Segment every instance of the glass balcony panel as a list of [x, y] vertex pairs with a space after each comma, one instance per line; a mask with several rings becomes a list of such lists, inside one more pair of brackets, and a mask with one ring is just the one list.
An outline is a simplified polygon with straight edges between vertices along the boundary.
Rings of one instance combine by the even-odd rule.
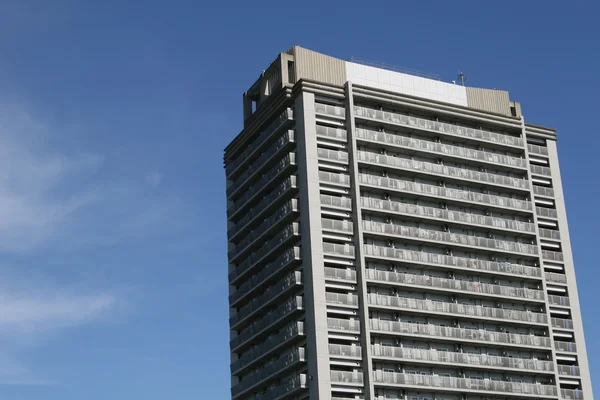
[[345, 245], [339, 244], [327, 243], [323, 242], [323, 251], [325, 255], [343, 256], [347, 258], [355, 256], [355, 251], [354, 246], [346, 244]]
[[576, 343], [568, 342], [554, 341], [556, 351], [576, 353], [577, 351], [577, 347]]
[[325, 274], [325, 278], [336, 279], [356, 282], [357, 277], [356, 275], [356, 271], [354, 270], [338, 268], [325, 267], [324, 270]]
[[358, 296], [350, 294], [346, 294], [334, 293], [326, 292], [326, 303], [333, 305], [342, 305], [349, 306], [358, 307]]
[[285, 395], [302, 389], [306, 389], [307, 385], [307, 377], [305, 374], [301, 374], [290, 379], [284, 379], [282, 384], [276, 385], [272, 385], [267, 388], [265, 392], [256, 394], [255, 397], [256, 400], [272, 400], [280, 398]]
[[540, 207], [536, 207], [535, 210], [536, 210], [536, 214], [541, 217], [552, 218], [556, 219], [557, 217], [557, 210], [548, 208]]
[[358, 384], [363, 385], [363, 372], [357, 372], [335, 371], [333, 370], [330, 372], [331, 382], [338, 383], [354, 384]]
[[347, 141], [347, 131], [343, 129], [323, 126], [324, 125], [317, 125], [316, 130], [317, 136], [324, 137], [335, 140]]
[[329, 356], [345, 357], [360, 358], [362, 357], [361, 347], [359, 346], [340, 345], [334, 344], [329, 344]]
[[554, 197], [554, 190], [551, 188], [534, 185], [533, 187], [533, 191], [535, 195], [539, 195], [549, 197]]
[[315, 112], [318, 114], [322, 114], [341, 118], [345, 118], [346, 116], [346, 112], [345, 108], [336, 106], [328, 105], [320, 103], [315, 103]]
[[325, 205], [350, 210], [352, 209], [352, 203], [350, 198], [321, 194], [320, 197], [321, 205]]
[[343, 163], [348, 164], [348, 153], [344, 151], [333, 150], [321, 148], [318, 148], [317, 151], [318, 158], [326, 160], [335, 161]]
[[527, 146], [530, 153], [548, 156], [548, 148], [544, 146], [541, 146], [528, 144]]
[[532, 173], [539, 175], [547, 176], [550, 177], [551, 175], [551, 169], [547, 167], [536, 165], [530, 165], [530, 169]]
[[562, 274], [554, 273], [545, 273], [545, 277], [548, 282], [562, 283], [566, 283], [566, 275]]

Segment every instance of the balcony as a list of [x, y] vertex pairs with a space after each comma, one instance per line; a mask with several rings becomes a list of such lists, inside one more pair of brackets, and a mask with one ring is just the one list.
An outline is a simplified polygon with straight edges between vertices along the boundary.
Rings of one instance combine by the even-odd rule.
[[530, 164], [530, 169], [531, 173], [544, 176], [550, 177], [551, 175], [551, 169], [547, 167], [532, 164], [531, 166]]
[[553, 328], [574, 330], [573, 322], [571, 319], [553, 318], [551, 318], [551, 325]]
[[363, 220], [362, 223], [363, 232], [368, 233], [395, 237], [412, 240], [420, 242], [424, 241], [433, 242], [444, 244], [451, 244], [460, 247], [489, 249], [493, 251], [531, 255], [537, 255], [538, 251], [537, 246], [523, 243], [513, 242], [459, 234], [399, 225], [388, 224]]
[[536, 185], [533, 185], [533, 194], [553, 198], [554, 196], [554, 191], [552, 188], [544, 187]]
[[331, 383], [341, 384], [359, 386], [363, 385], [363, 372], [355, 372], [339, 371], [332, 370], [330, 373]]
[[552, 295], [548, 295], [548, 304], [550, 305], [565, 306], [570, 306], [570, 301], [569, 297], [563, 296]]
[[426, 276], [377, 270], [368, 268], [366, 270], [367, 280], [380, 283], [389, 284], [398, 284], [428, 288], [433, 288], [451, 292], [460, 291], [469, 294], [482, 294], [486, 295], [508, 297], [512, 299], [517, 298], [525, 300], [544, 301], [544, 291], [512, 286], [505, 286], [474, 282]]
[[520, 347], [523, 346], [541, 348], [547, 349], [551, 348], [551, 340], [549, 337], [508, 333], [483, 330], [450, 327], [427, 324], [421, 324], [370, 319], [370, 327], [372, 331], [385, 332], [416, 337], [433, 337], [466, 342], [476, 342]]
[[533, 145], [531, 144], [527, 144], [528, 151], [531, 153], [536, 154], [547, 156], [548, 156], [548, 148], [544, 146]]
[[255, 396], [255, 400], [277, 400], [284, 397], [303, 389], [307, 389], [307, 378], [306, 374], [301, 374], [290, 379], [287, 379], [282, 383], [277, 386], [270, 386], [266, 392], [257, 394]]
[[545, 273], [545, 277], [546, 281], [554, 283], [561, 283], [565, 284], [567, 283], [566, 279], [566, 275], [562, 274], [554, 273], [547, 273], [549, 272]]
[[274, 206], [280, 202], [288, 198], [297, 188], [297, 178], [293, 175], [287, 178], [272, 191], [268, 194], [257, 204], [246, 211], [242, 218], [237, 221], [234, 226], [229, 229], [228, 234], [229, 240], [233, 240], [240, 234], [246, 230], [255, 219], [264, 214], [271, 211]]
[[[280, 256], [275, 260], [264, 266], [263, 271], [278, 271], [286, 266], [293, 261], [300, 260], [300, 247], [293, 247], [288, 249]], [[229, 278], [230, 284], [236, 284], [239, 279], [245, 275], [245, 272], [249, 271], [249, 266], [243, 270], [236, 268], [229, 274]], [[232, 294], [231, 301], [237, 301], [238, 296], [243, 296], [246, 289], [250, 282], [239, 287], [237, 291]], [[236, 294], [239, 290], [240, 294]]]
[[346, 117], [346, 112], [345, 108], [336, 106], [328, 105], [320, 103], [315, 103], [315, 111], [317, 114], [321, 114], [335, 117], [343, 119], [347, 118]]
[[356, 283], [357, 279], [356, 271], [355, 270], [335, 268], [325, 267], [324, 269], [325, 279], [332, 279]]
[[561, 389], [561, 399], [568, 400], [580, 400], [584, 399], [583, 393], [581, 390], [577, 390]]
[[321, 148], [319, 147], [317, 150], [317, 155], [319, 159], [321, 159], [343, 164], [348, 166], [348, 153], [344, 151], [332, 150]]
[[580, 374], [580, 369], [578, 366], [558, 365], [558, 374], [562, 376], [574, 376], [578, 377], [582, 374]]
[[361, 197], [361, 207], [371, 210], [382, 211], [386, 213], [395, 213], [410, 216], [415, 216], [438, 221], [443, 220], [454, 223], [463, 223], [470, 226], [474, 225], [478, 225], [482, 227], [523, 232], [535, 233], [535, 225], [531, 223], [508, 219], [448, 210], [432, 207], [428, 207], [405, 203], [366, 197]]
[[233, 183], [228, 186], [226, 192], [228, 198], [234, 195], [247, 186], [251, 179], [262, 170], [271, 164], [278, 156], [281, 151], [285, 149], [291, 149], [295, 143], [294, 136], [294, 131], [287, 131], [276, 141], [260, 156], [249, 166], [245, 169]]
[[251, 375], [246, 377], [231, 389], [232, 394], [232, 398], [236, 398], [256, 387], [261, 383], [265, 383], [268, 379], [281, 374], [296, 364], [305, 361], [305, 353], [304, 348], [297, 348], [275, 361], [268, 364], [263, 368]]
[[334, 318], [328, 318], [327, 321], [329, 330], [349, 332], [350, 333], [360, 333], [360, 322], [357, 320], [342, 319]]
[[360, 163], [388, 167], [413, 172], [433, 175], [439, 178], [470, 182], [474, 182], [499, 186], [503, 188], [517, 189], [525, 191], [529, 191], [529, 183], [527, 180], [466, 169], [419, 161], [403, 158], [383, 155], [364, 151], [357, 151], [357, 158]]
[[467, 390], [491, 392], [495, 394], [504, 395], [508, 393], [515, 396], [531, 397], [536, 398], [544, 397], [553, 398], [557, 398], [557, 387], [554, 385], [548, 385], [525, 383], [475, 379], [424, 375], [395, 373], [393, 372], [385, 372], [377, 370], [374, 374], [373, 378], [375, 385], [384, 386], [388, 384], [397, 385], [404, 387], [414, 387], [419, 389], [430, 388], [439, 388], [443, 390], [457, 391], [461, 392]]
[[392, 146], [427, 152], [435, 154], [446, 155], [462, 159], [466, 159], [483, 162], [495, 165], [501, 165], [512, 168], [526, 168], [527, 163], [524, 158], [513, 157], [491, 152], [477, 150], [451, 145], [422, 140], [360, 128], [356, 128], [355, 131], [357, 139], [379, 144], [387, 144]]
[[476, 270], [493, 274], [499, 274], [523, 277], [536, 278], [541, 278], [541, 270], [540, 268], [514, 264], [453, 256], [449, 255], [437, 254], [399, 249], [388, 247], [369, 245], [364, 245], [363, 248], [366, 257], [384, 258], [393, 261], [400, 262], [404, 261], [411, 264], [434, 265], [444, 267], [459, 268], [467, 270]]
[[289, 221], [298, 211], [298, 199], [291, 199], [274, 212], [259, 225], [256, 227], [241, 240], [237, 243], [233, 249], [228, 252], [229, 263], [236, 263], [239, 259], [242, 256], [256, 246], [254, 245], [257, 240], [276, 229], [283, 221]]
[[332, 173], [321, 171], [319, 171], [319, 181], [321, 182], [344, 187], [350, 187], [350, 176], [345, 174], [340, 174]]
[[358, 178], [360, 184], [382, 189], [388, 189], [396, 191], [413, 193], [419, 195], [424, 195], [430, 197], [447, 199], [460, 202], [468, 202], [481, 205], [492, 206], [498, 207], [504, 209], [510, 209], [523, 212], [532, 210], [532, 205], [530, 201], [515, 199], [506, 197], [449, 188], [425, 184], [416, 183], [398, 179], [394, 179], [365, 174], [359, 174]]
[[555, 240], [559, 240], [561, 239], [559, 230], [553, 230], [549, 229], [539, 228], [539, 234], [541, 238], [551, 239]]
[[267, 140], [273, 133], [277, 131], [289, 121], [292, 121], [294, 117], [292, 109], [289, 108], [285, 110], [258, 135], [243, 152], [236, 156], [226, 167], [226, 174], [228, 179], [230, 179], [231, 175], [242, 165], [246, 163], [247, 159], [265, 144]]
[[239, 329], [243, 326], [242, 323], [248, 323], [251, 317], [256, 317], [259, 311], [263, 310], [266, 306], [271, 305], [277, 301], [282, 296], [288, 293], [292, 290], [302, 285], [302, 275], [300, 271], [294, 271], [268, 289], [261, 295], [239, 308], [237, 313], [230, 317], [229, 321], [231, 329]]
[[546, 208], [540, 207], [536, 207], [535, 209], [537, 216], [541, 217], [557, 219], [557, 210], [555, 209]]
[[564, 262], [564, 257], [562, 252], [558, 252], [545, 250], [542, 250], [542, 259], [545, 260], [551, 261]]
[[554, 341], [555, 349], [555, 350], [559, 352], [563, 352], [576, 353], [577, 351], [577, 347], [576, 343], [568, 342]]
[[300, 234], [300, 228], [298, 223], [292, 223], [283, 228], [281, 231], [264, 243], [262, 247], [245, 258], [242, 262], [237, 265], [236, 270], [240, 272], [237, 273], [240, 274], [251, 268], [272, 253], [281, 246]]
[[296, 165], [295, 153], [290, 153], [284, 157], [271, 169], [250, 187], [228, 208], [228, 214], [231, 219], [241, 210], [247, 208], [254, 199], [266, 189], [270, 188], [282, 174], [284, 174], [287, 170]]
[[524, 143], [522, 138], [502, 134], [473, 128], [440, 122], [425, 119], [396, 113], [388, 112], [356, 106], [354, 108], [354, 116], [361, 118], [386, 122], [392, 124], [429, 132], [479, 141], [524, 149]]
[[482, 354], [474, 354], [433, 350], [373, 345], [371, 347], [372, 358], [383, 359], [400, 360], [417, 363], [461, 365], [487, 369], [504, 369], [527, 370], [531, 372], [544, 373], [542, 372], [554, 373], [554, 363], [549, 361], [505, 357]]
[[452, 314], [463, 318], [474, 319], [487, 319], [492, 318], [496, 320], [501, 320], [513, 323], [517, 323], [547, 325], [547, 317], [545, 313], [536, 313], [528, 311], [511, 310], [479, 306], [419, 299], [407, 298], [369, 293], [367, 297], [367, 302], [369, 306], [377, 308], [386, 308], [399, 309], [443, 315]]
[[294, 247], [289, 249], [275, 261], [266, 265], [260, 272], [249, 279], [239, 286], [236, 291], [229, 296], [230, 307], [236, 307], [239, 301], [243, 300], [247, 296], [260, 288], [269, 279], [277, 275], [300, 260], [300, 247]]
[[270, 354], [280, 348], [297, 338], [304, 336], [304, 322], [294, 322], [286, 327], [281, 329], [277, 334], [269, 338], [264, 342], [259, 345], [253, 347], [231, 364], [231, 370], [234, 375], [241, 375], [244, 371]]
[[350, 211], [352, 208], [352, 202], [350, 198], [321, 194], [320, 197], [321, 206], [327, 206], [346, 210]]
[[353, 346], [345, 345], [329, 344], [329, 355], [334, 357], [341, 358], [351, 358], [358, 359], [362, 358], [361, 346]]
[[342, 245], [343, 244], [324, 243], [323, 244], [323, 251], [324, 255], [335, 256], [345, 258], [354, 259], [355, 255], [355, 251], [354, 246], [346, 244]]
[[316, 129], [316, 133], [318, 137], [325, 138], [337, 141], [347, 142], [347, 131], [344, 129], [328, 127], [321, 125], [317, 125]]
[[341, 306], [342, 307], [358, 308], [358, 296], [350, 294], [345, 294], [326, 292], [326, 304], [329, 305]]
[[253, 341], [268, 330], [276, 326], [298, 311], [303, 310], [303, 298], [300, 296], [295, 296], [284, 303], [271, 313], [253, 322], [250, 326], [243, 330], [235, 337], [230, 342], [230, 347], [233, 352], [240, 352]]

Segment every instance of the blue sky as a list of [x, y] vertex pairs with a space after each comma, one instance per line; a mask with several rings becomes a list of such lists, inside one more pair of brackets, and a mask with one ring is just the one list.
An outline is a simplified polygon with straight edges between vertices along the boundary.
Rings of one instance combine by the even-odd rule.
[[556, 2], [362, 2], [219, 2], [203, 6], [197, 1], [0, 0], [0, 379], [0, 398], [13, 400], [128, 399], [228, 399], [229, 392], [224, 177], [221, 151], [241, 128], [241, 94], [277, 54], [296, 44], [343, 58], [355, 56], [438, 74], [448, 82], [463, 70], [470, 85], [508, 89], [513, 100], [521, 101], [526, 121], [558, 128], [559, 148], [592, 375], [598, 387], [600, 370], [600, 315], [595, 309], [594, 295], [600, 275], [593, 252], [597, 246], [598, 209], [598, 94], [600, 90], [598, 3]]

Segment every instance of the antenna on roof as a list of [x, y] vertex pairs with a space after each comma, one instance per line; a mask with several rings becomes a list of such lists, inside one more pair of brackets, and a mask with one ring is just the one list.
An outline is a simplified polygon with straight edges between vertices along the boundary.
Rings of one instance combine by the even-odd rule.
[[464, 74], [461, 72], [459, 72], [458, 76], [458, 80], [460, 81], [463, 86], [465, 86], [466, 78], [465, 74]]

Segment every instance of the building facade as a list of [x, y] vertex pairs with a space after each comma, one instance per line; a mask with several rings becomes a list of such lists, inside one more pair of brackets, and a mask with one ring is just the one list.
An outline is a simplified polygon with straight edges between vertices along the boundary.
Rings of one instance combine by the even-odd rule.
[[525, 123], [519, 103], [511, 101], [507, 91], [473, 88], [439, 81], [433, 77], [338, 59], [296, 46], [278, 57], [244, 95], [244, 129], [225, 150], [228, 219], [232, 396], [233, 400], [320, 399], [490, 400], [495, 399], [593, 399], [557, 153], [555, 130]]

